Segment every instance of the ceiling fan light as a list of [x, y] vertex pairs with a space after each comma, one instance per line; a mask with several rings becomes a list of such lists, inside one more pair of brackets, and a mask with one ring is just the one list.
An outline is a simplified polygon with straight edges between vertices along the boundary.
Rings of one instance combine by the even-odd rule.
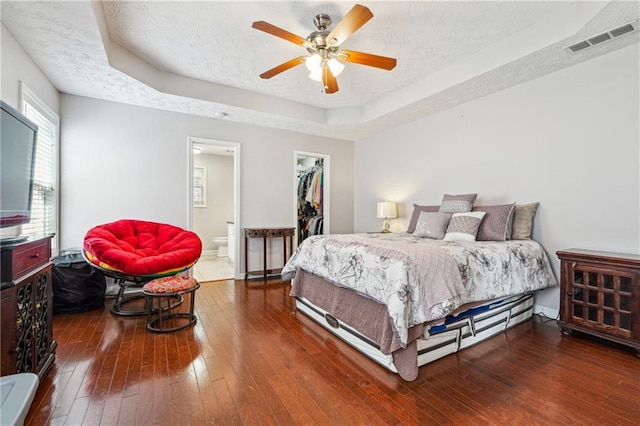
[[336, 77], [342, 72], [344, 68], [344, 63], [343, 65], [340, 61], [335, 58], [331, 58], [328, 62], [328, 65], [334, 77]]
[[305, 65], [309, 71], [314, 72], [321, 70], [321, 60], [322, 62], [320, 55], [316, 54], [310, 55], [312, 56], [307, 57], [305, 61]]
[[318, 68], [314, 70], [309, 74], [309, 78], [316, 81], [322, 82], [322, 68], [318, 67]]

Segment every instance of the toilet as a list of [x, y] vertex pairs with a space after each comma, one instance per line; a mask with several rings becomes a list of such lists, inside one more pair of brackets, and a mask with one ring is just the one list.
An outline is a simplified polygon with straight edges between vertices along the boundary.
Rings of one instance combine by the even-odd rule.
[[225, 237], [214, 237], [213, 236], [212, 241], [217, 247], [217, 257], [228, 257], [228, 237], [224, 236]]

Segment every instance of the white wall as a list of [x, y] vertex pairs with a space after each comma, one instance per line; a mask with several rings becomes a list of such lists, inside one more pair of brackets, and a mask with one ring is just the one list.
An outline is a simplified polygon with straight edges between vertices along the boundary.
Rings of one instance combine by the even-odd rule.
[[61, 95], [61, 186], [61, 248], [78, 247], [88, 229], [95, 225], [124, 218], [135, 218], [169, 223], [184, 227], [188, 224], [188, 136], [240, 143], [240, 228], [247, 227], [295, 226], [293, 205], [294, 151], [299, 150], [331, 154], [331, 233], [353, 232], [353, 143], [242, 124], [68, 95]]
[[[375, 202], [386, 199], [399, 202], [400, 217], [392, 221], [393, 231], [405, 231], [414, 204], [439, 204], [443, 193], [479, 193], [477, 204], [524, 203], [539, 201], [540, 205], [534, 224], [534, 239], [542, 243], [550, 257], [556, 274], [560, 268], [555, 251], [571, 247], [622, 252], [640, 253], [640, 139], [639, 54], [635, 45], [451, 109], [356, 143], [355, 148], [355, 231], [360, 232], [380, 229], [380, 221], [375, 216]], [[542, 292], [535, 303], [557, 310], [560, 305], [558, 288]]]
[[[8, 104], [20, 111], [20, 81], [25, 84], [54, 112], [59, 113], [59, 96], [58, 92], [42, 71], [31, 58], [22, 48], [4, 25], [0, 21], [0, 79], [1, 99]], [[53, 238], [52, 249], [54, 253], [58, 251], [59, 232], [57, 236]]]
[[59, 99], [58, 92], [45, 75], [35, 63], [29, 55], [25, 52], [5, 26], [0, 21], [1, 33], [0, 43], [1, 47], [1, 92], [2, 100], [19, 110], [19, 82], [23, 81], [53, 110], [59, 114]]
[[[61, 118], [61, 248], [80, 247], [83, 235], [93, 225], [125, 217], [136, 217], [173, 223], [185, 227], [188, 222], [188, 135], [241, 143], [241, 227], [292, 226], [292, 163], [294, 150], [331, 154], [331, 233], [346, 233], [355, 231], [379, 230], [381, 223], [375, 216], [375, 203], [384, 199], [399, 201], [400, 218], [391, 221], [394, 231], [405, 230], [413, 203], [438, 204], [443, 193], [479, 192], [479, 204], [540, 201], [541, 205], [535, 220], [534, 238], [544, 245], [557, 272], [556, 250], [572, 247], [639, 253], [640, 249], [639, 57], [637, 44], [417, 121], [354, 144], [341, 141], [67, 95], [61, 95], [3, 25], [1, 29], [2, 100], [17, 107], [19, 81], [25, 81]], [[537, 304], [558, 309], [557, 289], [538, 296]], [[351, 170], [355, 163], [355, 180]]]
[[206, 206], [193, 208], [193, 229], [200, 237], [203, 243], [203, 250], [213, 250], [215, 245], [212, 241], [212, 237], [227, 236], [228, 230], [227, 221], [233, 222], [234, 218], [234, 158], [229, 156], [213, 155], [203, 153], [193, 156], [194, 166], [201, 166], [206, 168]]

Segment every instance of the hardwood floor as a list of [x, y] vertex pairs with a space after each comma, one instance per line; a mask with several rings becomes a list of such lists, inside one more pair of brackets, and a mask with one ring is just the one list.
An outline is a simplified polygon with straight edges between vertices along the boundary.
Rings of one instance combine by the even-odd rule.
[[295, 309], [287, 284], [276, 281], [226, 281], [203, 283], [196, 295], [197, 324], [192, 328], [168, 334], [156, 334], [146, 331], [144, 317], [117, 317], [106, 308], [83, 313], [54, 316], [54, 338], [59, 342], [55, 366], [41, 383], [26, 420], [27, 425], [60, 424], [174, 424], [178, 425], [235, 424], [539, 424], [640, 424], [640, 361], [630, 350], [578, 335], [562, 336], [554, 321], [535, 318], [476, 346], [421, 367], [418, 379], [408, 383], [348, 347]]

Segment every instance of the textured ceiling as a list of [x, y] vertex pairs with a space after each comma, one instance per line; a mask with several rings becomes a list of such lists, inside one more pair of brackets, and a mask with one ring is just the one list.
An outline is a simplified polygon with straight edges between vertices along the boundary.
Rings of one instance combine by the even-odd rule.
[[230, 114], [224, 119], [348, 140], [358, 140], [389, 127], [393, 127], [638, 42], [637, 32], [572, 55], [564, 47], [639, 18], [638, 2], [564, 2], [482, 1], [366, 2], [375, 16], [343, 44], [343, 48], [398, 58], [398, 66], [390, 72], [349, 63], [338, 79], [340, 92], [330, 95], [321, 93], [321, 84], [310, 80], [303, 65], [265, 81], [257, 75], [281, 63], [306, 53], [303, 48], [250, 27], [253, 21], [263, 20], [305, 38], [314, 29], [313, 18], [317, 13], [328, 13], [336, 24], [355, 4], [351, 2], [284, 1], [134, 2], [19, 2], [1, 1], [2, 22], [61, 92], [210, 117], [220, 112]]
[[[405, 3], [401, 9], [394, 4], [376, 3], [370, 5], [375, 17], [345, 42], [344, 48], [398, 58], [398, 66], [391, 72], [355, 65], [349, 65], [339, 79], [342, 90], [330, 97], [321, 93], [321, 85], [310, 82], [305, 67], [298, 67], [269, 81], [262, 80], [257, 75], [276, 65], [306, 53], [303, 48], [251, 28], [252, 21], [264, 20], [303, 37], [314, 31], [313, 16], [322, 12], [334, 17], [335, 22], [349, 10], [354, 3], [329, 4], [302, 2], [273, 4], [261, 2], [240, 5], [236, 2], [188, 3], [144, 2], [132, 3], [111, 2], [102, 4], [109, 32], [113, 41], [158, 68], [198, 79], [246, 89], [326, 108], [360, 105], [401, 87], [425, 74], [443, 67], [447, 63], [473, 52], [533, 23], [553, 10], [552, 3], [532, 3], [519, 5], [515, 3], [431, 3], [426, 7], [416, 3]], [[498, 26], [486, 16], [495, 16], [502, 24]]]

